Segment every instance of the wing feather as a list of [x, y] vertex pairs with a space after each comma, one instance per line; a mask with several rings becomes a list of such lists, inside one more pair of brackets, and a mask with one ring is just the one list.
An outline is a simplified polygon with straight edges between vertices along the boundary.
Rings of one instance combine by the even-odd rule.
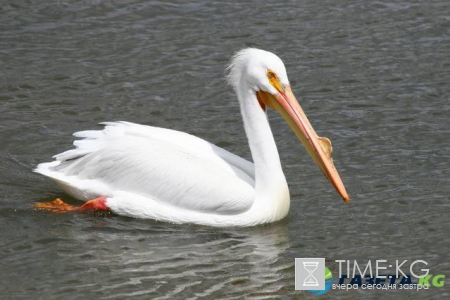
[[123, 191], [143, 196], [167, 204], [197, 211], [229, 214], [245, 211], [252, 205], [255, 196], [254, 185], [254, 169], [252, 163], [197, 137], [177, 131], [125, 122], [107, 122], [105, 128], [99, 131], [90, 130], [78, 132], [73, 135], [84, 139], [73, 142], [76, 148], [55, 156], [56, 162], [39, 165], [36, 171], [54, 179], [68, 192], [83, 200], [99, 192], [106, 193], [113, 196], [115, 192]]

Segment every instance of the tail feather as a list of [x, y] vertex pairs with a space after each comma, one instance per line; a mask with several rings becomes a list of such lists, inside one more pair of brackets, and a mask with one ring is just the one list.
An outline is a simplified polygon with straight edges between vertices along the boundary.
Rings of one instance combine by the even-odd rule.
[[104, 136], [103, 131], [104, 130], [88, 130], [76, 132], [72, 135], [79, 138], [93, 139], [97, 139], [100, 138]]
[[89, 130], [76, 132], [72, 135], [82, 139], [76, 140], [72, 143], [76, 148], [58, 154], [52, 157], [58, 161], [66, 161], [76, 159], [98, 150], [102, 147], [105, 138], [109, 137], [113, 137], [120, 136], [124, 134], [124, 127], [129, 124], [125, 122], [105, 122], [101, 124], [106, 126], [101, 130]]
[[105, 128], [102, 130], [89, 130], [76, 132], [72, 135], [81, 139], [74, 141], [75, 149], [71, 149], [53, 156], [54, 161], [39, 164], [33, 171], [43, 175], [52, 179], [67, 192], [76, 198], [82, 200], [86, 200], [101, 196], [107, 195], [110, 190], [109, 186], [99, 180], [83, 179], [72, 176], [65, 172], [65, 162], [70, 166], [71, 160], [77, 159], [94, 152], [102, 148], [106, 142], [105, 138], [124, 134], [124, 127], [129, 124], [118, 122], [104, 122]]

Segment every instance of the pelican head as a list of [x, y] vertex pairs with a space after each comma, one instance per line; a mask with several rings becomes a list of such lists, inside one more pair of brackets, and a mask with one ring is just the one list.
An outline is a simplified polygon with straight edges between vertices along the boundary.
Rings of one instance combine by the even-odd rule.
[[[228, 80], [236, 91], [240, 99], [256, 99], [261, 109], [265, 112], [267, 107], [278, 111], [289, 125], [314, 161], [342, 197], [346, 203], [350, 200], [346, 191], [343, 183], [333, 163], [331, 141], [325, 137], [319, 137], [314, 130], [291, 90], [285, 66], [280, 58], [274, 54], [270, 52], [258, 49], [249, 48], [237, 52], [233, 57], [228, 69], [229, 71]], [[257, 97], [246, 97], [239, 94], [248, 92], [254, 93]]]
[[[228, 80], [235, 90], [244, 85], [255, 91], [262, 91], [273, 94], [277, 94], [278, 88], [289, 85], [289, 82], [285, 66], [280, 58], [276, 55], [270, 52], [253, 48], [247, 48], [236, 53], [233, 57], [230, 65], [228, 68], [230, 72], [229, 73]], [[281, 85], [277, 87], [276, 82]]]

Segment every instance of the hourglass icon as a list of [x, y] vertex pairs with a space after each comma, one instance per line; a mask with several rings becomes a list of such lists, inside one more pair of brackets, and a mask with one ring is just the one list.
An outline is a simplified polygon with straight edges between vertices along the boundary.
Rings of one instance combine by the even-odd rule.
[[319, 283], [317, 279], [312, 275], [315, 270], [317, 269], [319, 262], [309, 261], [304, 261], [303, 263], [302, 261], [305, 270], [307, 271], [309, 275], [304, 279], [303, 286], [319, 286]]

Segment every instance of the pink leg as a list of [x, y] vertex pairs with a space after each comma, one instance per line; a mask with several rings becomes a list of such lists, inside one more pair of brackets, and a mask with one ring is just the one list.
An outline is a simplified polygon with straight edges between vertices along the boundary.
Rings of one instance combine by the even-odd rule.
[[88, 201], [79, 208], [80, 211], [101, 210], [108, 211], [109, 209], [106, 204], [106, 197], [102, 196]]

